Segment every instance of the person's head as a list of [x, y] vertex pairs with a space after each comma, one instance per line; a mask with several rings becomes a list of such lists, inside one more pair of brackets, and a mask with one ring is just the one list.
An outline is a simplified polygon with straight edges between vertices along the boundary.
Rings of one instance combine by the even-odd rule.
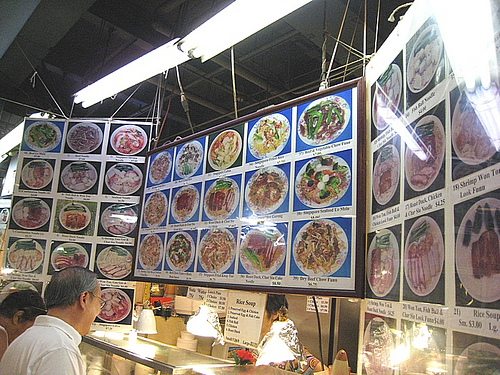
[[287, 314], [288, 308], [288, 303], [285, 295], [279, 294], [268, 294], [265, 308], [265, 312], [263, 321], [261, 329], [261, 341], [264, 336], [271, 328], [273, 322], [281, 317], [285, 318]]
[[0, 324], [8, 331], [9, 342], [11, 342], [27, 329], [33, 325], [35, 318], [39, 315], [46, 314], [45, 305], [39, 293], [33, 290], [22, 290], [12, 292], [4, 299], [0, 305]]
[[45, 290], [44, 297], [47, 308], [50, 315], [61, 317], [73, 326], [80, 334], [85, 335], [90, 331], [90, 327], [95, 318], [99, 314], [101, 307], [101, 290], [95, 273], [81, 267], [69, 267], [55, 273], [51, 279]]

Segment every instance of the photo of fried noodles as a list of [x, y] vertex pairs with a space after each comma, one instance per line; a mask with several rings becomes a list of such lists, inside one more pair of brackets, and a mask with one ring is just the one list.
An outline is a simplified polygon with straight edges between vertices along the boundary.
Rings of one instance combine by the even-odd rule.
[[162, 257], [163, 249], [163, 245], [162, 240], [160, 236], [156, 234], [148, 234], [143, 238], [139, 247], [139, 262], [143, 269], [148, 270], [154, 270], [160, 263]]
[[165, 151], [158, 154], [151, 164], [149, 172], [149, 177], [152, 183], [157, 184], [162, 183], [166, 178], [170, 172], [172, 163], [172, 159], [171, 154]]
[[271, 166], [256, 171], [248, 181], [245, 193], [245, 200], [251, 210], [256, 214], [267, 214], [275, 211], [284, 202], [288, 189], [288, 179], [284, 171], [277, 167]]
[[165, 218], [167, 213], [168, 203], [166, 195], [163, 192], [159, 191], [153, 193], [147, 198], [144, 211], [144, 221], [148, 227], [155, 227], [161, 224]]
[[225, 272], [233, 262], [235, 255], [236, 245], [236, 241], [232, 233], [226, 229], [214, 229], [207, 232], [203, 237], [200, 243], [199, 254], [201, 265], [206, 272], [221, 273]]
[[338, 271], [345, 261], [348, 251], [348, 244], [347, 237], [343, 229], [336, 223], [330, 220], [324, 219], [320, 219], [308, 223], [301, 228], [295, 237], [293, 248], [293, 255], [296, 263], [301, 271], [310, 276], [328, 276], [333, 274]]

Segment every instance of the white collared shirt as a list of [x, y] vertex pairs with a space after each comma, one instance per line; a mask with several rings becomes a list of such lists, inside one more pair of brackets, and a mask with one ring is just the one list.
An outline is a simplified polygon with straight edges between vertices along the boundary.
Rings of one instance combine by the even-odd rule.
[[0, 375], [54, 375], [58, 374], [71, 375], [84, 375], [85, 371], [84, 362], [78, 347], [81, 341], [81, 336], [73, 327], [62, 320], [53, 316], [41, 315], [36, 318], [34, 325], [13, 341], [9, 346], [0, 363]]

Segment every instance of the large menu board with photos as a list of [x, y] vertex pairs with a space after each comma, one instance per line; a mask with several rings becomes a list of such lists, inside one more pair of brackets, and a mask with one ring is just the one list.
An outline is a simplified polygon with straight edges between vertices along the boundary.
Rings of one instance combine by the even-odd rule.
[[1, 299], [12, 290], [31, 288], [42, 292], [42, 288], [53, 273], [69, 266], [80, 266], [95, 271], [100, 279], [102, 298], [107, 301], [96, 321], [111, 329], [129, 329], [132, 323], [132, 316], [135, 282], [131, 282], [140, 197], [143, 190], [144, 165], [151, 131], [151, 123], [95, 120], [72, 120], [26, 119], [23, 137], [20, 150], [10, 218], [6, 239], [6, 249], [3, 261], [3, 269], [11, 269], [1, 282]]
[[[370, 118], [368, 213], [365, 324], [360, 350], [363, 359], [357, 372], [372, 375], [390, 375], [394, 372], [423, 374], [453, 372], [457, 375], [492, 372], [500, 367], [500, 154], [488, 134], [488, 125], [471, 104], [474, 94], [467, 91], [455, 80], [438, 25], [426, 0], [414, 3], [394, 32], [368, 66], [366, 75]], [[498, 8], [494, 7], [496, 41], [500, 35]]]
[[280, 105], [222, 125], [205, 133], [159, 148], [148, 154], [147, 167], [134, 276], [138, 279], [155, 279], [192, 285], [217, 285], [234, 288], [265, 290], [315, 290], [322, 294], [339, 295], [360, 295], [363, 278], [359, 271], [363, 267], [362, 246], [362, 236], [357, 236], [363, 204], [357, 205], [357, 198], [365, 199], [358, 189], [358, 164], [360, 148], [358, 133], [362, 122], [360, 114], [361, 81], [357, 80], [341, 86]]

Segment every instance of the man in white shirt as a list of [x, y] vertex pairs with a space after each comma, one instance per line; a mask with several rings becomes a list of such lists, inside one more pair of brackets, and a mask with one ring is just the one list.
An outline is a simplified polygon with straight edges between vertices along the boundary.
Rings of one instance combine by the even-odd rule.
[[57, 374], [72, 375], [85, 375], [84, 362], [78, 347], [81, 340], [81, 335], [86, 335], [90, 330], [91, 324], [99, 313], [102, 305], [101, 290], [96, 275], [92, 272], [80, 267], [69, 267], [53, 275], [44, 293], [45, 304], [48, 310], [47, 315], [37, 317], [33, 326], [27, 330], [10, 344], [0, 363], [0, 375], [53, 375]]

